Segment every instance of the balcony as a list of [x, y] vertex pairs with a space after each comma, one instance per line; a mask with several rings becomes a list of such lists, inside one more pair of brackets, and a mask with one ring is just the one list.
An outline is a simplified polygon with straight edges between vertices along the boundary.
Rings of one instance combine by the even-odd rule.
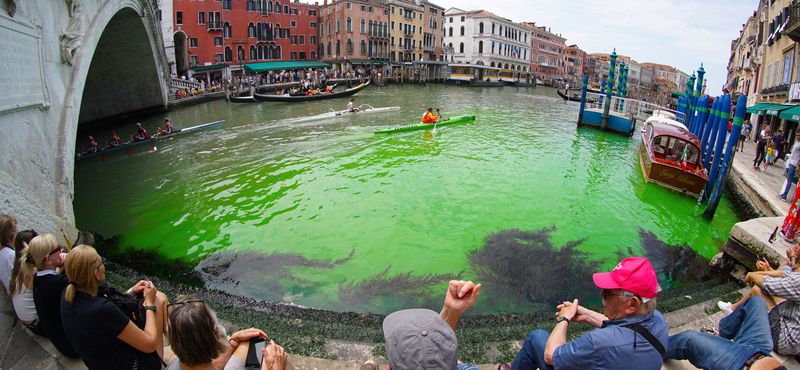
[[789, 6], [788, 15], [788, 20], [784, 29], [782, 32], [783, 35], [787, 36], [795, 42], [800, 42], [800, 3], [798, 3]]

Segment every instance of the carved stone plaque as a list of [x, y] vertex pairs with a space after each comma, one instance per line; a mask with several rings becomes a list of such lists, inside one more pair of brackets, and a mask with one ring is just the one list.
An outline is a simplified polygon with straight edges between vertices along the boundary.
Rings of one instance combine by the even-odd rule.
[[44, 68], [42, 34], [41, 26], [24, 23], [8, 17], [0, 12], [0, 87], [0, 114], [6, 114], [26, 109], [37, 108], [44, 110], [50, 107], [49, 95], [44, 76]]

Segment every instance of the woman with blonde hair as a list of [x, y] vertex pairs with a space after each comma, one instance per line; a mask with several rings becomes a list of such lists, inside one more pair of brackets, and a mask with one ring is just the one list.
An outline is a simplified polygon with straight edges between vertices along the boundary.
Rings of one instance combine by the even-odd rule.
[[98, 296], [99, 285], [105, 280], [105, 259], [101, 258], [93, 247], [80, 244], [70, 252], [65, 264], [69, 281], [69, 285], [60, 303], [61, 314], [64, 318], [64, 328], [88, 369], [161, 369], [163, 352], [162, 336], [166, 306], [166, 296], [159, 294], [151, 282], [146, 282], [143, 291], [146, 320], [144, 330], [135, 325], [114, 302], [108, 299]]
[[0, 217], [0, 243], [3, 243], [0, 247], [0, 281], [8, 293], [12, 272], [12, 267], [14, 262], [15, 252], [12, 246], [17, 232], [17, 220], [13, 216], [2, 214]]
[[12, 271], [12, 276], [9, 288], [8, 294], [12, 301], [17, 316], [30, 331], [38, 335], [46, 337], [48, 335], [40, 324], [33, 298], [33, 275], [27, 273], [21, 267], [22, 260], [21, 256], [24, 249], [33, 238], [39, 235], [35, 230], [23, 230], [16, 235], [14, 247], [16, 253]]
[[65, 275], [60, 273], [63, 267], [66, 254], [62, 252], [62, 247], [58, 246], [56, 239], [52, 234], [43, 234], [33, 238], [23, 250], [20, 256], [21, 267], [25, 272], [33, 277], [33, 299], [40, 324], [53, 344], [65, 357], [77, 358], [78, 354], [64, 332], [60, 308], [60, 298], [69, 281]]
[[[258, 337], [265, 338], [268, 336], [262, 331], [254, 328], [238, 331], [226, 339], [225, 330], [218, 322], [216, 315], [212, 309], [206, 306], [205, 302], [188, 297], [184, 297], [178, 302], [169, 305], [168, 336], [173, 353], [166, 370], [213, 369], [236, 370], [245, 370], [245, 363], [249, 347], [249, 340]], [[271, 341], [262, 350], [262, 359], [261, 370], [293, 370], [294, 368], [288, 360], [288, 356], [281, 347]]]

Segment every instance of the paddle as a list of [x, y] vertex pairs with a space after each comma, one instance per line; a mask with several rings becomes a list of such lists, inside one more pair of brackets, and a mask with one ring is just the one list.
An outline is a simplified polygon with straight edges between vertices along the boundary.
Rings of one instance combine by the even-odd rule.
[[437, 133], [436, 126], [438, 122], [438, 121], [442, 120], [440, 118], [441, 116], [440, 109], [437, 108], [437, 118], [434, 122], [434, 127], [432, 131], [432, 135], [433, 134]]
[[[156, 139], [154, 143], [154, 148], [153, 146], [152, 152], [158, 151], [157, 150], [157, 146], [156, 148], [158, 139], [161, 135], [159, 134], [161, 133], [155, 135]], [[156, 131], [158, 130], [157, 128]]]

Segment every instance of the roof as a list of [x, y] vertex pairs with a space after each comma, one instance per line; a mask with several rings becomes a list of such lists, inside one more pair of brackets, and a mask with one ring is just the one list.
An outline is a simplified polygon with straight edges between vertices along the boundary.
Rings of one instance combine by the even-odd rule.
[[652, 124], [654, 131], [654, 138], [660, 136], [667, 136], [679, 138], [684, 140], [690, 142], [697, 147], [700, 148], [701, 146], [700, 140], [695, 135], [688, 131], [682, 128], [676, 126], [658, 122], [653, 122], [651, 121], [647, 124]]
[[322, 68], [331, 67], [330, 64], [314, 60], [310, 60], [308, 61], [287, 61], [275, 62], [253, 63], [245, 64], [245, 70], [248, 72], [261, 72], [281, 70], [306, 69], [307, 68]]

